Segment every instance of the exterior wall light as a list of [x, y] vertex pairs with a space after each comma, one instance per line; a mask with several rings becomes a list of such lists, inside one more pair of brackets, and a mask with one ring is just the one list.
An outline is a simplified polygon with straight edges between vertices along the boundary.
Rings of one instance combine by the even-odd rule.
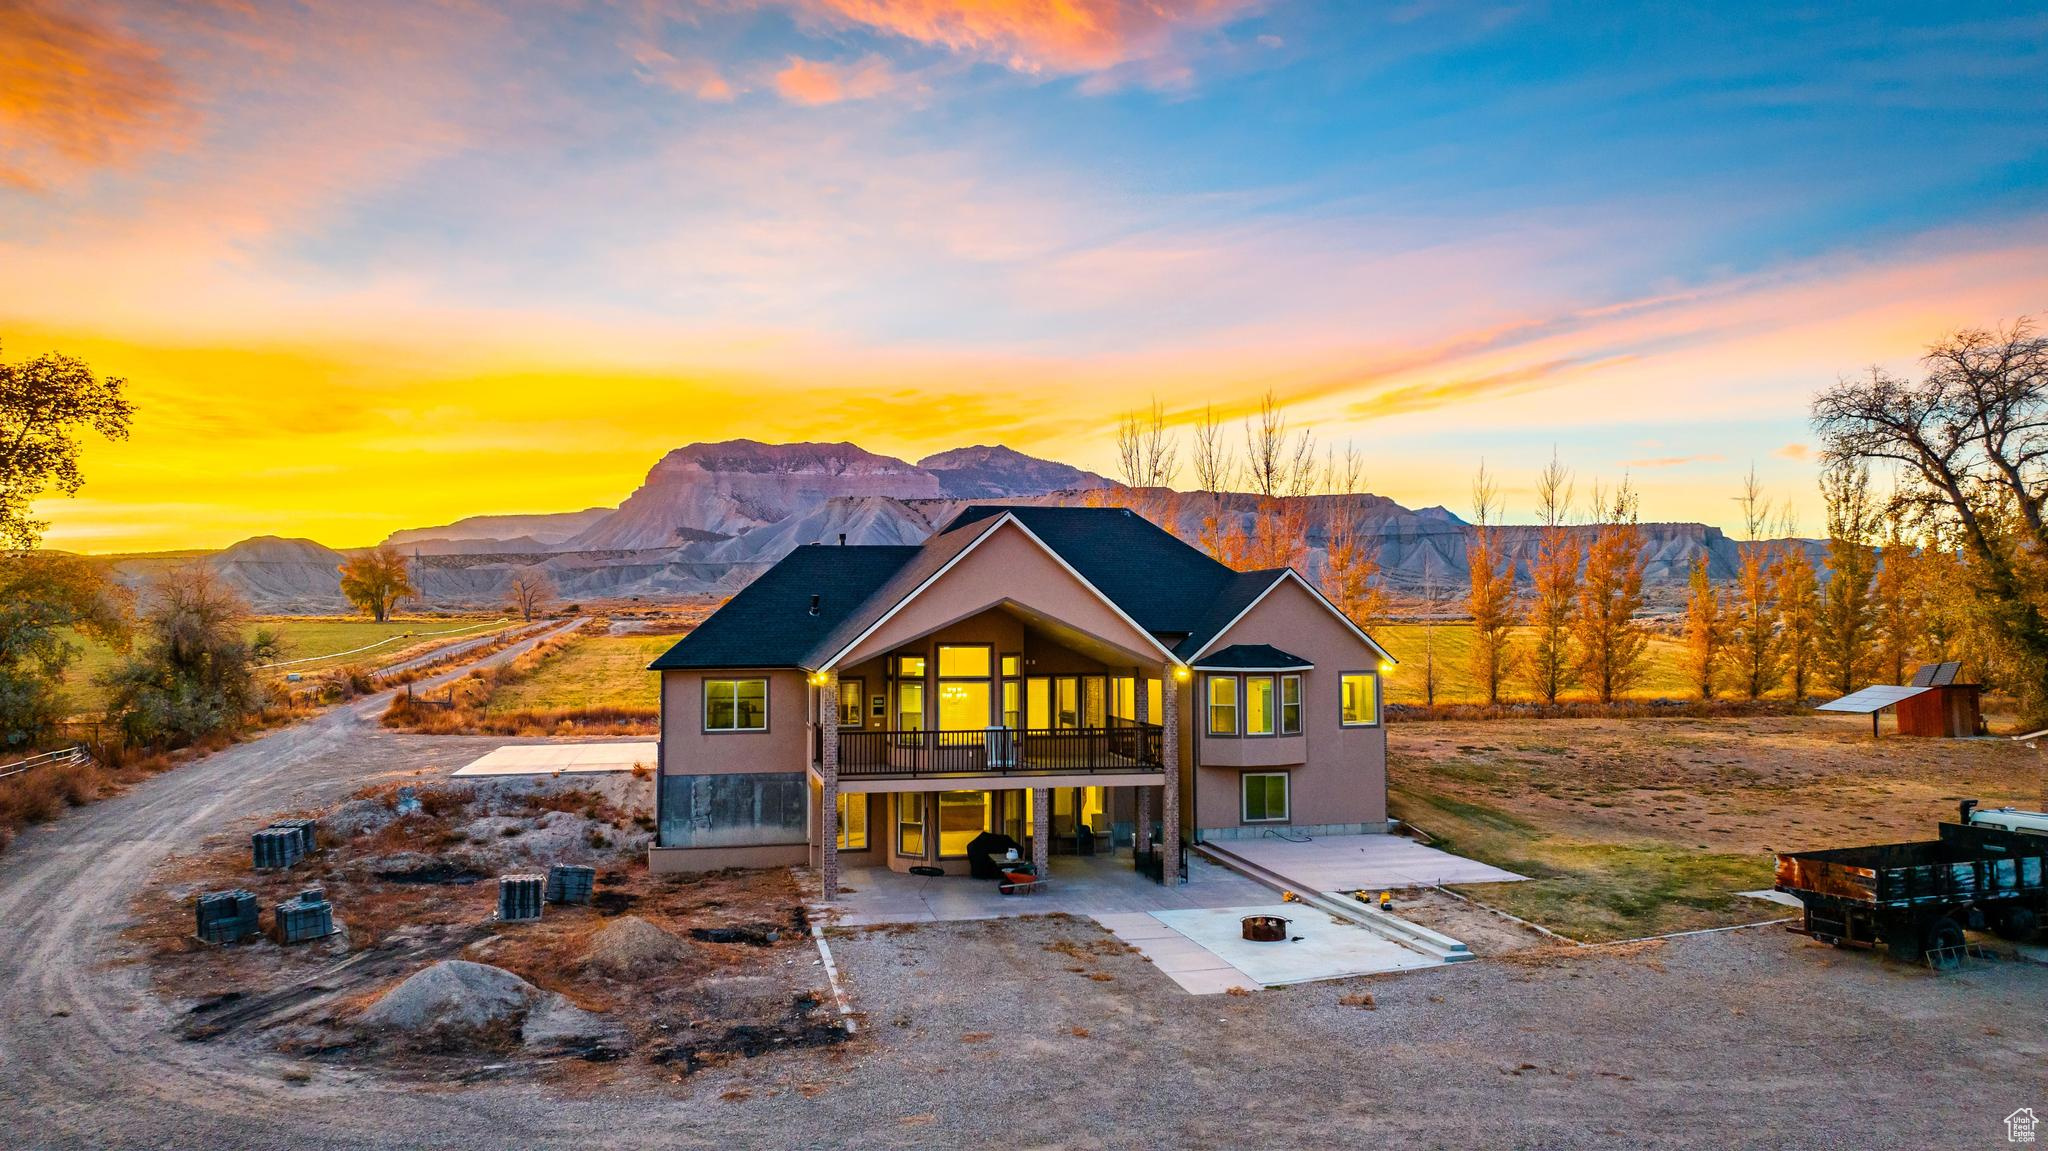
[[1185, 666], [1176, 666], [1174, 673], [1174, 678], [1178, 681], [1187, 682], [1191, 677], [1191, 670]]
[[1383, 676], [1391, 674], [1394, 669], [1394, 665], [1389, 662], [1381, 662], [1378, 667], [1379, 673]]

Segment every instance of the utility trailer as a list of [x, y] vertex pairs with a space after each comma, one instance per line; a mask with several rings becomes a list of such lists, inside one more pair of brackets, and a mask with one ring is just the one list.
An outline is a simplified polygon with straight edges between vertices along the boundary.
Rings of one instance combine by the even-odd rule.
[[1978, 825], [1943, 823], [1937, 840], [1777, 854], [1775, 888], [1799, 898], [1804, 906], [1803, 922], [1796, 930], [1836, 946], [1873, 946], [1882, 942], [1894, 957], [1911, 963], [1927, 958], [1941, 966], [1959, 960], [1965, 945], [1964, 930], [1989, 928], [2016, 942], [2033, 938], [2048, 904], [2048, 839]]

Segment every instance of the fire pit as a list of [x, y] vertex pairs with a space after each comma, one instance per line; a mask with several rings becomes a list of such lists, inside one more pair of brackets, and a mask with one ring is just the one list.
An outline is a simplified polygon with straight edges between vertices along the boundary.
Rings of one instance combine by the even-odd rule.
[[1283, 916], [1268, 914], [1245, 915], [1241, 920], [1242, 936], [1246, 941], [1263, 942], [1280, 942], [1289, 939], [1290, 920]]

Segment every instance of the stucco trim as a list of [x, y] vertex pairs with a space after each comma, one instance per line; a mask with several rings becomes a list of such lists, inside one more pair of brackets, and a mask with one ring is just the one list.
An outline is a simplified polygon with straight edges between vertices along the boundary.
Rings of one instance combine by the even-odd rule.
[[1005, 511], [991, 522], [990, 526], [849, 642], [822, 663], [816, 671], [831, 671], [842, 658], [854, 650], [992, 536], [1006, 523], [1014, 526], [1073, 578], [1135, 632], [1151, 644], [1170, 666], [1180, 666], [1180, 661], [1148, 631], [1141, 626], [1012, 513]]
[[1375, 652], [1384, 663], [1398, 664], [1398, 660], [1346, 616], [1318, 589], [1289, 567], [1227, 624], [1208, 639], [1188, 662], [1193, 666], [1247, 616], [1277, 587], [1291, 579], [1305, 589], [1351, 632]]

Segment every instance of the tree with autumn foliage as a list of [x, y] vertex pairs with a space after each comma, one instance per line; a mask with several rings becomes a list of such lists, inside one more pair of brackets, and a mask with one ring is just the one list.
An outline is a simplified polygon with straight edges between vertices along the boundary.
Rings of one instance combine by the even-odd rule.
[[1744, 523], [1744, 540], [1738, 545], [1737, 574], [1733, 603], [1728, 614], [1728, 663], [1738, 688], [1749, 699], [1758, 700], [1778, 684], [1781, 674], [1780, 625], [1772, 550], [1762, 537], [1772, 512], [1753, 466], [1745, 479], [1737, 501]]
[[1642, 677], [1649, 634], [1636, 615], [1643, 603], [1642, 591], [1645, 543], [1638, 525], [1638, 497], [1625, 479], [1611, 495], [1595, 490], [1594, 501], [1597, 516], [1571, 624], [1577, 679], [1603, 703], [1612, 703]]
[[1471, 671], [1490, 705], [1500, 703], [1501, 688], [1510, 673], [1512, 650], [1510, 644], [1513, 631], [1520, 621], [1515, 593], [1513, 555], [1503, 552], [1496, 529], [1503, 512], [1498, 486], [1482, 463], [1473, 483], [1474, 518], [1467, 548], [1469, 576], [1468, 611], [1472, 621]]
[[1205, 405], [1202, 418], [1195, 428], [1192, 462], [1203, 507], [1197, 531], [1196, 546], [1218, 561], [1233, 568], [1243, 569], [1250, 545], [1239, 518], [1224, 509], [1224, 498], [1235, 477], [1237, 466], [1233, 450], [1225, 437], [1223, 425], [1212, 407]]
[[1684, 666], [1690, 684], [1703, 700], [1712, 700], [1715, 696], [1723, 664], [1728, 653], [1729, 623], [1723, 612], [1720, 594], [1711, 577], [1709, 556], [1703, 552], [1692, 565], [1684, 624], [1685, 657]]
[[1339, 498], [1328, 501], [1325, 528], [1325, 561], [1319, 585], [1324, 594], [1349, 620], [1361, 629], [1369, 632], [1384, 622], [1388, 607], [1388, 596], [1378, 579], [1380, 568], [1376, 544], [1358, 522], [1349, 497], [1363, 489], [1363, 474], [1355, 449], [1347, 446], [1341, 467], [1333, 451], [1326, 473], [1329, 492]]
[[1884, 514], [1886, 532], [1871, 586], [1871, 606], [1874, 619], [1873, 662], [1878, 675], [1893, 684], [1904, 684], [1925, 642], [1926, 610], [1923, 585], [1917, 571], [1920, 557], [1901, 510], [1895, 502]]
[[1312, 434], [1306, 428], [1291, 433], [1275, 394], [1269, 390], [1262, 398], [1258, 417], [1245, 420], [1245, 478], [1259, 501], [1242, 566], [1254, 570], [1288, 567], [1301, 568], [1307, 552], [1308, 499], [1316, 484], [1317, 472]]
[[1821, 626], [1818, 637], [1820, 665], [1829, 685], [1843, 695], [1862, 687], [1873, 656], [1874, 618], [1871, 593], [1876, 558], [1871, 539], [1878, 515], [1870, 497], [1868, 465], [1852, 460], [1833, 461], [1823, 472], [1822, 487], [1828, 527], [1828, 576], [1822, 600]]
[[[1778, 643], [1783, 679], [1790, 686], [1794, 700], [1805, 700], [1810, 683], [1817, 674], [1818, 646], [1821, 628], [1822, 604], [1817, 573], [1804, 543], [1789, 539], [1780, 550], [1775, 567], [1774, 595], [1776, 599], [1779, 631]], [[1788, 524], [1785, 535], [1793, 534]]]
[[379, 622], [386, 621], [399, 603], [418, 594], [411, 580], [405, 558], [396, 548], [386, 544], [362, 552], [339, 566], [340, 589], [345, 598]]
[[1562, 691], [1572, 683], [1573, 661], [1570, 648], [1571, 620], [1578, 595], [1582, 554], [1579, 536], [1568, 523], [1572, 498], [1572, 476], [1555, 455], [1537, 479], [1537, 515], [1541, 528], [1537, 555], [1531, 571], [1532, 595], [1529, 613], [1531, 643], [1523, 665], [1529, 684], [1545, 704], [1556, 704]]

